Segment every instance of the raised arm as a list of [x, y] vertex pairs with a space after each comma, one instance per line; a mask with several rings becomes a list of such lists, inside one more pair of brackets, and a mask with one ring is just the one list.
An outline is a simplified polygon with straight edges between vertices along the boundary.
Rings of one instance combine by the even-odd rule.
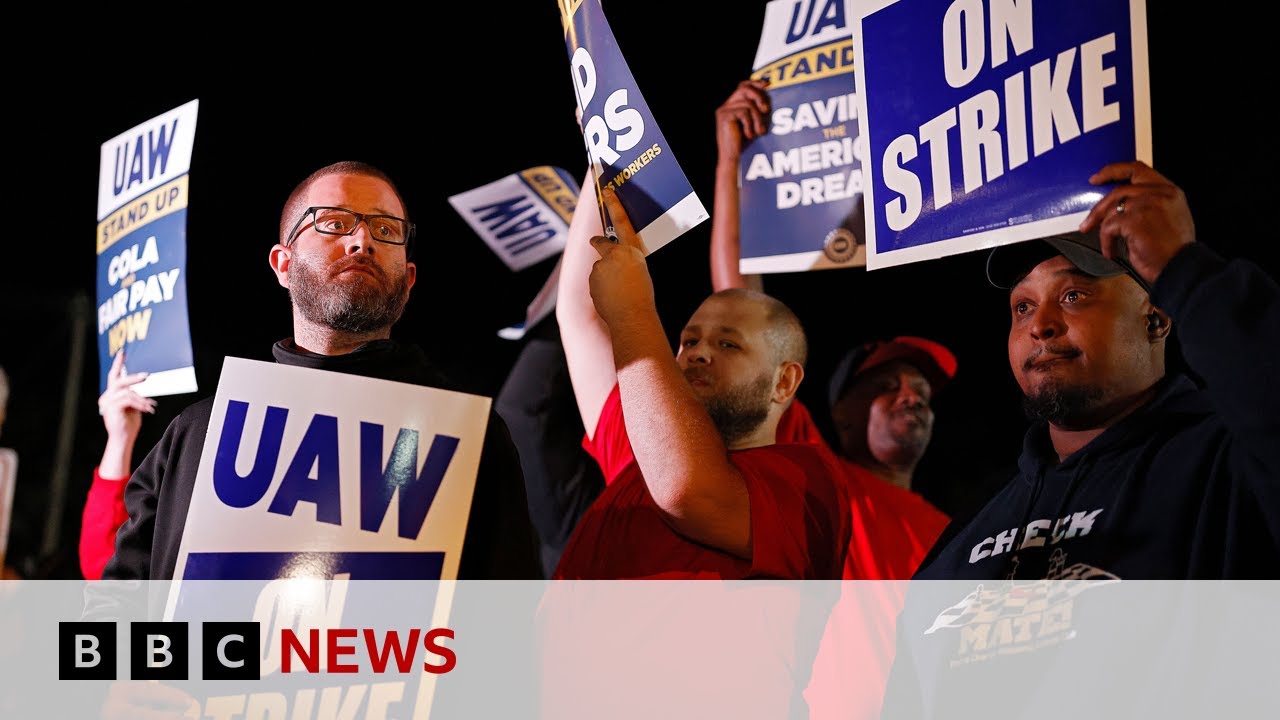
[[677, 364], [660, 321], [641, 244], [617, 198], [608, 190], [604, 191], [605, 205], [618, 236], [617, 244], [600, 236], [590, 240], [600, 257], [590, 273], [590, 288], [595, 307], [609, 329], [627, 433], [643, 478], [665, 521], [678, 533], [690, 539], [746, 559], [751, 559], [751, 518], [748, 491], [743, 476], [729, 460], [728, 449], [703, 405], [696, 397]]
[[581, 185], [581, 192], [570, 225], [561, 263], [556, 313], [573, 390], [586, 434], [593, 439], [602, 408], [617, 381], [612, 347], [608, 328], [597, 313], [590, 294], [589, 279], [592, 267], [598, 256], [591, 246], [590, 237], [603, 234], [593, 175], [589, 170]]
[[711, 250], [710, 261], [713, 289], [717, 291], [732, 288], [749, 288], [760, 290], [763, 284], [759, 275], [743, 275], [740, 270], [740, 209], [738, 175], [740, 156], [745, 143], [767, 133], [769, 99], [765, 90], [767, 82], [759, 80], [747, 80], [740, 83], [732, 94], [716, 111], [716, 127], [718, 156], [715, 174], [714, 208], [711, 231]]
[[128, 374], [125, 365], [124, 350], [116, 355], [108, 375], [107, 388], [97, 401], [107, 434], [107, 441], [83, 510], [79, 547], [80, 565], [85, 578], [91, 580], [100, 579], [104, 565], [113, 553], [117, 531], [128, 518], [123, 499], [125, 485], [132, 472], [132, 454], [141, 426], [143, 413], [154, 413], [157, 401], [139, 395], [132, 387], [147, 378], [147, 373]]
[[1242, 465], [1251, 478], [1268, 482], [1273, 491], [1280, 491], [1280, 413], [1280, 383], [1275, 382], [1274, 356], [1280, 344], [1280, 286], [1254, 264], [1241, 260], [1228, 262], [1195, 240], [1195, 229], [1184, 192], [1153, 169], [1139, 161], [1107, 165], [1090, 180], [1096, 184], [1119, 183], [1094, 207], [1081, 227], [1083, 231], [1099, 227], [1103, 253], [1110, 258], [1124, 252], [1133, 268], [1152, 286], [1152, 302], [1172, 317], [1187, 364], [1198, 374], [1238, 447], [1250, 460]]

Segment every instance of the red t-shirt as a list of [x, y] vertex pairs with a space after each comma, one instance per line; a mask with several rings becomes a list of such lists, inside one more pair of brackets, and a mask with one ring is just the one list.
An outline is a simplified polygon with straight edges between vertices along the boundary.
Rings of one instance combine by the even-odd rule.
[[[880, 717], [883, 694], [894, 656], [896, 619], [903, 606], [907, 582], [950, 520], [918, 494], [890, 484], [859, 465], [841, 458], [851, 510], [852, 533], [843, 576], [846, 580], [895, 580], [899, 582], [844, 583], [838, 604], [832, 609], [804, 696], [812, 719]], [[806, 407], [796, 400], [780, 419], [777, 442], [807, 442], [827, 447]]]
[[[847, 495], [851, 503], [852, 525], [851, 545], [846, 560], [844, 579], [859, 580], [909, 580], [950, 519], [917, 493], [890, 484], [859, 465], [841, 458], [847, 484]], [[828, 448], [806, 407], [796, 400], [784, 413], [779, 423], [777, 437], [778, 443], [809, 443]]]
[[114, 553], [116, 534], [128, 517], [123, 498], [127, 478], [117, 479], [104, 478], [95, 467], [93, 483], [88, 493], [82, 516], [82, 526], [79, 541], [79, 556], [81, 568], [85, 578], [89, 580], [99, 580], [106, 563]]
[[634, 458], [625, 425], [619, 392], [616, 385], [603, 407], [594, 437], [583, 445], [600, 465], [609, 485], [581, 519], [563, 553], [554, 577], [558, 579], [695, 578], [741, 579], [745, 578], [832, 579], [840, 577], [849, 536], [849, 503], [837, 478], [842, 474], [834, 457], [818, 448], [801, 444], [775, 445], [732, 452], [729, 458], [747, 483], [751, 516], [752, 558], [750, 562], [686, 539], [670, 528], [650, 494]]

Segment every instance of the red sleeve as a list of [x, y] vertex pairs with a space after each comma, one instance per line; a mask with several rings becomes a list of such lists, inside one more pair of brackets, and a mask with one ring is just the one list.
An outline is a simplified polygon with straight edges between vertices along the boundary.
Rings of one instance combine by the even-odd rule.
[[619, 387], [616, 383], [603, 405], [593, 438], [584, 436], [582, 446], [596, 460], [602, 471], [606, 485], [611, 484], [621, 472], [635, 460], [625, 425], [619, 391]]
[[103, 478], [95, 467], [93, 483], [89, 491], [83, 511], [79, 548], [80, 565], [85, 578], [91, 580], [100, 579], [104, 567], [114, 552], [116, 533], [128, 517], [123, 498], [128, 478], [118, 479]]
[[779, 444], [797, 443], [817, 445], [825, 449], [830, 450], [806, 406], [796, 398], [784, 412], [780, 419], [776, 432], [775, 442]]
[[840, 471], [833, 458], [824, 458], [825, 451], [810, 445], [791, 444], [772, 446], [730, 455], [731, 460], [744, 477], [749, 492], [752, 540], [752, 576], [791, 579], [841, 579], [850, 535], [850, 508], [838, 475]]

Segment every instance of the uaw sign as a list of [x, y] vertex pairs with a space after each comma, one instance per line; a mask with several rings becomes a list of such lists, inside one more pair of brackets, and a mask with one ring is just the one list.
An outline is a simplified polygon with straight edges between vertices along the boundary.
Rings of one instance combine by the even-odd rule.
[[740, 158], [741, 272], [749, 274], [860, 266], [865, 264], [862, 158], [858, 100], [854, 84], [854, 55], [847, 0], [773, 0], [768, 4], [751, 78], [767, 80], [771, 109], [766, 134], [749, 142]]
[[1136, 159], [1151, 163], [1151, 132], [1144, 0], [1081, 0], [1065, 3], [1000, 0], [878, 0], [855, 4], [861, 15], [854, 37], [863, 134], [868, 146], [864, 168], [869, 270], [1073, 231], [1107, 189], [1090, 185], [1087, 178], [1108, 163]]
[[[310, 704], [318, 692], [353, 698], [373, 691], [363, 676], [336, 685], [326, 672], [297, 678], [289, 673], [285, 644], [293, 638], [308, 669], [320, 646], [317, 634], [367, 627], [388, 618], [403, 618], [402, 627], [447, 628], [455, 582], [457, 575], [491, 404], [490, 398], [358, 376], [227, 357], [216, 393], [164, 615], [165, 622], [255, 622], [261, 624], [261, 675], [272, 687], [238, 688], [233, 699], [195, 693], [207, 712], [220, 703], [247, 703], [255, 692], [272, 703]], [[384, 688], [421, 717], [434, 691], [433, 673], [415, 671]], [[361, 580], [399, 581], [393, 593]]]
[[599, 0], [559, 0], [575, 95], [580, 112], [585, 143], [598, 193], [607, 186], [613, 189], [641, 238], [646, 253], [653, 252], [709, 217], [676, 159], [638, 87], [604, 15]]
[[105, 390], [108, 373], [117, 352], [126, 350], [129, 372], [148, 371], [149, 377], [133, 389], [146, 396], [193, 392], [197, 389], [190, 338], [186, 288], [186, 232], [191, 158], [199, 101], [194, 100], [132, 128], [101, 145], [98, 196], [96, 315], [101, 390]]
[[397, 579], [432, 580], [456, 578], [490, 406], [489, 398], [352, 375], [227, 357], [215, 399], [176, 566], [176, 578], [264, 580], [280, 577], [329, 577], [345, 573], [352, 579]]
[[568, 226], [575, 208], [579, 191], [577, 182], [563, 169], [551, 166], [540, 166], [523, 170], [477, 188], [448, 197], [450, 204], [495, 254], [513, 271], [519, 271], [555, 255], [563, 250], [567, 236]]

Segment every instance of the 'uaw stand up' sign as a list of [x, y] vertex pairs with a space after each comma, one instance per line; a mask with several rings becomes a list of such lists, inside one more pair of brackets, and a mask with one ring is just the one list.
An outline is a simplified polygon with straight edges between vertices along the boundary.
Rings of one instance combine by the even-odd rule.
[[129, 372], [150, 372], [150, 376], [133, 389], [146, 396], [193, 392], [197, 389], [190, 338], [185, 282], [186, 232], [191, 158], [199, 102], [194, 100], [132, 128], [102, 144], [97, 207], [97, 301], [96, 310], [101, 392], [105, 387], [114, 355], [124, 348]]

